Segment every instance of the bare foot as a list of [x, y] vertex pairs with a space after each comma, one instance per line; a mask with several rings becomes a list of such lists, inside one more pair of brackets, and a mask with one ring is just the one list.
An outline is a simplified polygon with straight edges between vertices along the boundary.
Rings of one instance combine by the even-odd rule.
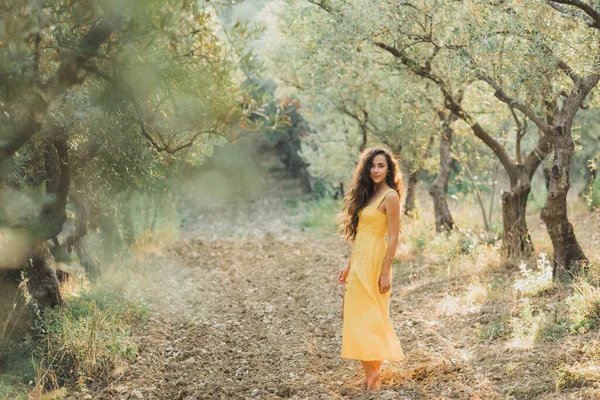
[[353, 383], [353, 385], [358, 385], [365, 386], [366, 384], [366, 378], [361, 378], [361, 379]]
[[[359, 380], [353, 383], [354, 386], [363, 386], [366, 390], [367, 385], [367, 381], [365, 377], [364, 377]], [[378, 382], [381, 387], [381, 378], [380, 379], [379, 377]]]
[[[360, 378], [360, 379], [353, 383], [352, 385], [357, 386], [361, 385], [365, 387], [366, 389], [367, 385], [367, 378]], [[380, 387], [381, 385], [381, 376], [377, 381], [379, 384]]]
[[[367, 378], [364, 377], [359, 380], [353, 383], [353, 386], [362, 386], [365, 390], [367, 387]], [[377, 381], [380, 386], [382, 385], [381, 378], [380, 376]]]
[[367, 386], [367, 390], [379, 390], [381, 386], [381, 382], [380, 375], [381, 375], [380, 371], [375, 371], [371, 376], [367, 376], [366, 381]]

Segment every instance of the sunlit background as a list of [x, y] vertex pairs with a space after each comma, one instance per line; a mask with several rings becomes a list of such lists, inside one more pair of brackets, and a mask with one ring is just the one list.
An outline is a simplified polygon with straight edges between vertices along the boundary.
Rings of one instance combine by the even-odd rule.
[[360, 366], [340, 358], [342, 289], [334, 281], [352, 249], [336, 235], [336, 220], [361, 151], [372, 146], [385, 146], [399, 158], [404, 177], [405, 211], [395, 263], [390, 316], [407, 357], [402, 363], [384, 363], [381, 399], [531, 399], [596, 398], [600, 393], [600, 290], [600, 184], [596, 178], [600, 157], [598, 42], [600, 3], [568, 1], [365, 1], [308, 0], [178, 1], [0, 0], [0, 399], [58, 399], [366, 398], [359, 384]]

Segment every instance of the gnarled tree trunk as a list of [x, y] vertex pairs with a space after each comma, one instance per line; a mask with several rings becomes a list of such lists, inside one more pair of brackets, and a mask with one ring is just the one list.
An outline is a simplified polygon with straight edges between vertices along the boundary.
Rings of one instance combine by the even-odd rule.
[[567, 124], [564, 128], [560, 126], [555, 127], [552, 137], [555, 151], [550, 179], [547, 201], [541, 212], [541, 218], [545, 223], [554, 248], [554, 276], [558, 276], [564, 271], [569, 271], [571, 267], [588, 261], [576, 238], [573, 227], [567, 216], [567, 196], [570, 185], [570, 169], [571, 157], [574, 151], [574, 146], [571, 136], [571, 125]]
[[49, 267], [46, 261], [46, 255], [45, 246], [41, 244], [35, 248], [32, 256], [27, 266], [26, 271], [28, 279], [27, 285], [30, 295], [38, 303], [41, 308], [52, 308], [62, 304], [62, 299], [55, 271]]
[[49, 198], [42, 208], [36, 226], [36, 232], [32, 233], [35, 245], [30, 259], [26, 266], [28, 281], [28, 288], [31, 296], [42, 308], [54, 307], [62, 303], [62, 298], [60, 292], [56, 274], [48, 265], [46, 261], [46, 248], [44, 242], [49, 239], [57, 236], [62, 230], [67, 217], [65, 211], [70, 181], [68, 150], [66, 139], [62, 137], [46, 144], [45, 155], [46, 189]]
[[86, 205], [82, 198], [79, 195], [72, 193], [70, 197], [75, 206], [76, 212], [76, 223], [74, 233], [67, 238], [65, 247], [69, 253], [74, 249], [89, 279], [94, 280], [99, 277], [101, 270], [100, 262], [94, 256], [90, 250], [87, 241], [87, 236], [88, 214]]
[[505, 259], [511, 262], [517, 262], [525, 256], [530, 255], [533, 251], [533, 246], [526, 221], [526, 211], [527, 199], [531, 189], [531, 180], [536, 168], [528, 168], [527, 166], [517, 165], [509, 174], [511, 186], [510, 191], [504, 192], [502, 197], [503, 232], [502, 245], [502, 249]]
[[452, 113], [449, 117], [445, 118], [442, 124], [443, 128], [440, 134], [440, 151], [439, 168], [438, 173], [431, 185], [429, 192], [433, 199], [436, 227], [437, 232], [449, 231], [454, 229], [454, 222], [448, 206], [446, 197], [448, 188], [449, 177], [451, 170], [450, 166], [451, 160], [450, 150], [453, 132], [450, 125], [456, 118]]

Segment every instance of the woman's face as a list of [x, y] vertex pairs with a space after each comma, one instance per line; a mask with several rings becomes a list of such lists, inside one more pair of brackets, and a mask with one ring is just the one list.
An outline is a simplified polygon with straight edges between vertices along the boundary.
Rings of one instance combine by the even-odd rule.
[[388, 164], [386, 158], [383, 154], [377, 154], [373, 159], [370, 169], [370, 176], [374, 183], [378, 184], [384, 181], [388, 172]]

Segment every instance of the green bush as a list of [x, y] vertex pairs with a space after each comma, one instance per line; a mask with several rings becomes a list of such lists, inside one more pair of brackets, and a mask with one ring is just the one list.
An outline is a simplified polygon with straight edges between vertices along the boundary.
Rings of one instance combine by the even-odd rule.
[[421, 234], [413, 238], [416, 248], [421, 249], [422, 249], [427, 245], [428, 241], [427, 237]]
[[0, 345], [0, 400], [28, 399], [28, 392], [32, 389], [28, 385], [29, 382], [35, 382], [36, 374], [33, 362], [27, 348], [13, 339], [5, 342]]
[[112, 370], [124, 361], [134, 359], [138, 348], [131, 338], [132, 327], [145, 320], [147, 309], [142, 303], [118, 294], [111, 294], [101, 286], [100, 290], [88, 292], [79, 298], [68, 299], [65, 306], [58, 309], [45, 311], [36, 324], [35, 333], [38, 340], [32, 343], [33, 349], [32, 354], [41, 373], [41, 384], [46, 387], [52, 387], [57, 383], [61, 385], [74, 379], [82, 379], [91, 378], [99, 380], [109, 377]]
[[557, 340], [570, 333], [570, 320], [568, 316], [563, 303], [559, 303], [554, 309], [553, 313], [549, 315], [545, 315], [539, 324], [538, 330], [536, 333], [536, 340], [544, 341], [545, 340]]
[[[9, 342], [0, 353], [0, 369], [3, 373], [0, 382], [0, 399], [13, 389], [33, 382], [38, 388], [55, 389], [65, 384], [77, 381], [83, 384], [88, 379], [99, 381], [108, 378], [115, 368], [136, 356], [137, 347], [131, 336], [133, 329], [146, 321], [149, 310], [143, 301], [130, 295], [119, 287], [111, 287], [105, 282], [86, 290], [81, 296], [65, 298], [65, 306], [55, 309], [35, 312], [36, 318], [32, 332], [21, 342]], [[11, 374], [3, 374], [7, 370]]]
[[461, 253], [466, 254], [471, 254], [477, 247], [480, 243], [480, 237], [474, 232], [469, 229], [465, 230], [466, 231], [461, 231], [461, 235], [459, 237], [458, 245]]
[[301, 223], [302, 227], [319, 234], [332, 235], [336, 234], [337, 224], [335, 218], [341, 208], [340, 202], [330, 197], [325, 197], [304, 203], [303, 214], [303, 218]]

